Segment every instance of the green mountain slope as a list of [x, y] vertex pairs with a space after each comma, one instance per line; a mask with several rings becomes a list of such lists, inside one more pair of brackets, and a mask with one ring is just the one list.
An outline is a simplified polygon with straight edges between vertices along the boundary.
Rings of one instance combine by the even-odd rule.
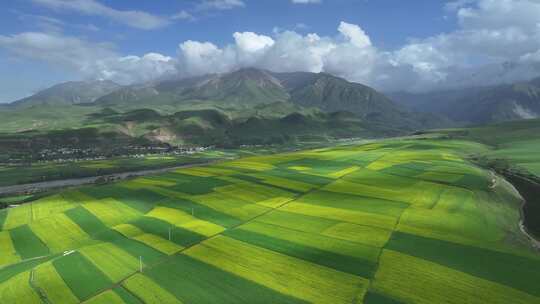
[[377, 124], [412, 130], [448, 124], [448, 120], [443, 119], [435, 115], [414, 113], [394, 103], [384, 95], [369, 87], [361, 84], [349, 82], [344, 79], [324, 73], [309, 73], [305, 72], [287, 73], [276, 73], [250, 68], [246, 68], [231, 73], [216, 75], [211, 75], [195, 78], [165, 81], [154, 84], [148, 84], [123, 88], [97, 100], [95, 104], [128, 108], [156, 106], [161, 107], [165, 105], [176, 107], [183, 107], [187, 104], [208, 103], [223, 107], [233, 106], [248, 109], [259, 105], [275, 103], [289, 103], [301, 107], [316, 108], [326, 112], [347, 111], [355, 114], [364, 120]]
[[232, 145], [274, 143], [301, 140], [325, 140], [329, 138], [383, 136], [405, 134], [421, 129], [446, 126], [446, 121], [434, 115], [407, 111], [372, 88], [323, 73], [276, 73], [250, 68], [246, 68], [230, 73], [183, 79], [174, 79], [122, 87], [106, 82], [63, 84], [41, 92], [25, 101], [18, 102], [8, 110], [0, 111], [0, 133], [35, 131], [42, 132], [70, 129], [96, 129], [113, 132], [136, 139], [141, 138], [149, 141], [176, 144]]
[[65, 105], [92, 103], [99, 98], [112, 92], [120, 88], [119, 85], [111, 81], [73, 81], [59, 84], [39, 92], [36, 94], [26, 98], [13, 102], [11, 105], [15, 107], [26, 107], [42, 105], [52, 105], [56, 106]]

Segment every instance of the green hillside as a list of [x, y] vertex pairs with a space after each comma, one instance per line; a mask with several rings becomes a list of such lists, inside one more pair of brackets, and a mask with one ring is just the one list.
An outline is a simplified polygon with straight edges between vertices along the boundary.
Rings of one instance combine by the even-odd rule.
[[540, 144], [540, 140], [537, 135], [540, 134], [540, 119], [515, 121], [489, 125], [460, 129], [443, 130], [434, 132], [447, 134], [455, 138], [460, 138], [472, 140], [484, 143], [492, 148], [488, 152], [481, 155], [489, 159], [507, 161], [512, 165], [524, 169], [537, 176], [540, 176]]
[[131, 146], [166, 145], [237, 147], [244, 145], [265, 145], [304, 142], [326, 142], [341, 138], [372, 138], [376, 136], [391, 136], [405, 134], [405, 130], [383, 124], [368, 122], [349, 112], [324, 113], [320, 111], [291, 107], [282, 103], [276, 103], [255, 107], [247, 111], [215, 108], [184, 110], [168, 115], [149, 109], [140, 109], [121, 113], [107, 107], [95, 113], [87, 114], [83, 124], [70, 128], [49, 130], [44, 126], [39, 130], [0, 133], [0, 140], [5, 156], [12, 154], [24, 154], [28, 157], [38, 154], [45, 149], [75, 148], [99, 150], [101, 154], [112, 155], [126, 155], [122, 152]]
[[70, 189], [15, 208], [0, 211], [0, 298], [3, 303], [128, 303], [457, 303], [540, 303], [540, 256], [532, 250], [528, 240], [519, 230], [520, 202], [509, 183], [466, 160], [466, 155], [489, 151], [485, 145], [463, 140], [406, 139], [245, 158], [204, 167], [177, 170], [166, 174], [144, 177], [113, 184]]

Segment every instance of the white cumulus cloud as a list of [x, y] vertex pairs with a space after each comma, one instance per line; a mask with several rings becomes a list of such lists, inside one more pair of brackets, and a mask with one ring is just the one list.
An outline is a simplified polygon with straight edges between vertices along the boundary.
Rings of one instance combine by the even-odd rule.
[[[279, 72], [307, 71], [312, 72], [327, 72], [384, 90], [425, 90], [475, 85], [487, 85], [528, 79], [540, 75], [540, 2], [536, 0], [462, 0], [447, 3], [446, 8], [456, 16], [458, 23], [458, 30], [420, 39], [412, 39], [402, 46], [391, 50], [382, 50], [376, 47], [367, 33], [357, 24], [341, 22], [332, 36], [276, 29], [271, 35], [249, 31], [232, 33], [231, 42], [221, 46], [210, 41], [187, 40], [178, 44], [177, 54], [168, 56], [156, 53], [134, 56], [119, 55], [111, 44], [91, 42], [59, 33], [31, 32], [0, 36], [0, 48], [6, 49], [13, 55], [44, 61], [75, 70], [86, 77], [105, 78], [127, 83], [146, 81], [173, 75], [180, 77], [196, 76], [211, 73], [224, 73], [244, 67], [256, 67]], [[237, 0], [207, 0], [202, 3], [209, 9], [225, 9], [244, 6], [244, 2]], [[73, 1], [49, 0], [32, 0], [55, 3]], [[98, 3], [90, 0], [73, 0], [82, 3]], [[177, 18], [185, 18], [187, 14], [181, 14]], [[78, 8], [85, 11], [89, 8]]]

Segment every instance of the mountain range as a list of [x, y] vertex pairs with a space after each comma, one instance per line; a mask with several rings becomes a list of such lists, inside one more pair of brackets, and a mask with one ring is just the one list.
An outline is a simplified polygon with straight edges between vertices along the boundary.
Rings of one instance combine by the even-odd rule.
[[450, 90], [415, 94], [406, 92], [388, 93], [391, 99], [413, 111], [432, 113], [445, 116], [455, 121], [465, 124], [482, 124], [524, 119], [531, 119], [540, 117], [540, 77], [529, 81], [501, 85]]
[[296, 72], [292, 73], [278, 73], [252, 68], [245, 68], [234, 72], [179, 79], [169, 79], [126, 86], [109, 81], [86, 81], [62, 83], [0, 108], [0, 133], [19, 133], [32, 134], [53, 131], [95, 128], [104, 132], [120, 134], [138, 140], [175, 144], [235, 145], [285, 142], [291, 140], [316, 140], [349, 137], [371, 137], [401, 135], [424, 129], [453, 126], [459, 124], [477, 124], [538, 117], [540, 113], [540, 78], [515, 84], [440, 91], [419, 94], [399, 92], [386, 95], [370, 87], [325, 73]]
[[383, 94], [370, 87], [325, 73], [277, 73], [251, 68], [246, 68], [231, 73], [207, 75], [193, 78], [171, 79], [127, 86], [122, 86], [109, 81], [70, 82], [57, 85], [24, 99], [14, 102], [0, 110], [0, 132], [45, 132], [55, 130], [93, 128], [109, 132], [117, 132], [134, 138], [178, 144], [232, 144], [284, 142], [290, 140], [306, 140], [351, 137], [368, 137], [406, 134], [416, 130], [448, 125], [448, 120], [436, 115], [411, 111], [393, 102]]

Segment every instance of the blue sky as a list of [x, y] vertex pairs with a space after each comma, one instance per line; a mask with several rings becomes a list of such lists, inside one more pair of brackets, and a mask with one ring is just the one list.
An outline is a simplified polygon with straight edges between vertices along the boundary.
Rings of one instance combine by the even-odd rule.
[[[286, 71], [295, 70], [326, 71], [380, 88], [401, 89], [408, 87], [426, 88], [442, 81], [461, 77], [459, 73], [482, 66], [482, 70], [490, 71], [490, 64], [535, 57], [539, 44], [522, 42], [516, 46], [514, 37], [536, 37], [536, 32], [527, 27], [540, 21], [537, 0], [461, 0], [455, 1], [411, 0], [205, 0], [9, 0], [0, 3], [0, 102], [12, 101], [58, 82], [77, 79], [106, 78], [125, 84], [149, 80], [171, 74], [190, 76], [203, 73], [222, 72], [249, 65]], [[307, 60], [295, 52], [296, 48], [312, 55]], [[518, 48], [515, 52], [503, 51], [506, 44]], [[513, 20], [504, 14], [513, 12], [519, 13]], [[491, 45], [501, 45], [500, 53], [491, 49]]]

